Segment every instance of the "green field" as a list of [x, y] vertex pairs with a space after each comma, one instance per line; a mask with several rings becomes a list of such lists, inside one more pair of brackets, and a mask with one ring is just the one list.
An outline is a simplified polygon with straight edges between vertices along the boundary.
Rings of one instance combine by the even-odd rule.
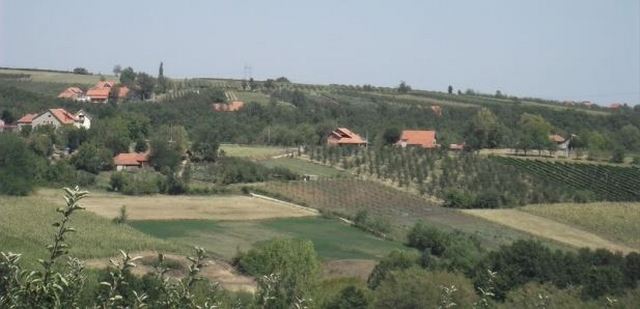
[[[22, 253], [25, 260], [29, 263], [34, 263], [36, 259], [44, 257], [47, 253], [45, 246], [51, 243], [55, 229], [51, 224], [60, 218], [55, 209], [60, 206], [52, 203], [45, 197], [34, 196], [28, 197], [12, 197], [0, 196], [0, 250]], [[110, 220], [86, 211], [79, 211], [73, 215], [70, 226], [77, 228], [77, 233], [72, 233], [66, 241], [71, 245], [70, 254], [81, 259], [113, 256], [117, 254], [119, 249], [129, 251], [156, 250], [168, 252], [182, 253], [188, 251], [188, 247], [178, 245], [146, 235], [126, 225], [115, 225]], [[62, 201], [62, 190], [58, 196]]]
[[321, 258], [329, 260], [334, 259], [378, 259], [395, 249], [404, 249], [402, 243], [383, 240], [377, 238], [356, 228], [335, 220], [319, 218], [297, 218], [293, 219], [280, 219], [253, 221], [242, 221], [222, 222], [206, 220], [138, 221], [131, 222], [132, 227], [153, 236], [182, 243], [201, 246], [209, 251], [229, 260], [237, 253], [238, 249], [247, 251], [253, 244], [273, 238], [296, 238], [312, 240], [316, 250]]
[[316, 175], [320, 177], [347, 177], [351, 174], [345, 171], [339, 170], [335, 168], [304, 160], [292, 158], [280, 158], [276, 159], [273, 159], [261, 161], [262, 164], [270, 168], [277, 167], [287, 168], [288, 169], [299, 174]]
[[601, 203], [575, 204], [568, 203], [566, 204], [551, 204], [531, 205], [521, 208], [522, 210], [535, 215], [548, 218], [556, 221], [561, 222], [584, 229], [602, 236], [608, 239], [622, 243], [640, 250], [640, 203], [613, 203], [603, 202]]
[[[30, 80], [33, 82], [62, 83], [73, 84], [95, 84], [100, 80], [101, 76], [97, 71], [94, 75], [88, 75], [68, 73], [24, 70], [4, 69], [0, 69], [0, 74], [25, 74], [30, 75]], [[108, 74], [102, 75], [108, 80], [117, 80], [115, 76]]]
[[270, 146], [257, 146], [249, 145], [227, 144], [220, 144], [220, 150], [224, 151], [225, 155], [232, 157], [239, 157], [253, 159], [268, 159], [274, 156], [281, 155], [296, 149], [282, 147]]

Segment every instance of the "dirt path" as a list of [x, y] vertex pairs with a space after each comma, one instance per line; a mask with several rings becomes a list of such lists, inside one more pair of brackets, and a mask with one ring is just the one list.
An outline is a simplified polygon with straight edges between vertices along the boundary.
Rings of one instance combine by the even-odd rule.
[[[229, 264], [223, 261], [212, 259], [206, 259], [205, 265], [202, 269], [200, 275], [216, 283], [219, 283], [222, 288], [232, 291], [242, 291], [255, 292], [257, 286], [254, 278], [240, 274]], [[157, 260], [157, 252], [149, 251], [131, 253], [130, 256], [142, 256], [143, 258], [136, 262], [136, 266], [132, 271], [133, 274], [140, 277], [148, 273], [153, 273], [153, 265]], [[165, 254], [165, 260], [172, 269], [166, 274], [170, 277], [177, 278], [182, 278], [186, 275], [188, 267], [190, 263], [186, 257], [172, 254]], [[92, 259], [85, 261], [86, 268], [105, 269], [110, 265], [109, 258], [104, 258], [100, 259]], [[114, 257], [117, 259], [121, 257]]]
[[636, 250], [630, 247], [607, 240], [593, 233], [573, 227], [565, 224], [517, 210], [513, 209], [478, 209], [474, 210], [463, 210], [462, 212], [472, 215], [500, 224], [535, 235], [577, 247], [588, 247], [593, 249], [604, 248], [614, 251], [620, 251], [624, 253], [628, 253]]

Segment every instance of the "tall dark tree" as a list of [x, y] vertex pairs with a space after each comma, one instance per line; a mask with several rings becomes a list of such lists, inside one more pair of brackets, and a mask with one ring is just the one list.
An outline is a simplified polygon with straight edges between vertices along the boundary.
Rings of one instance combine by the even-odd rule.
[[28, 148], [25, 142], [19, 136], [12, 134], [0, 134], [0, 194], [19, 195], [27, 195], [32, 191], [35, 180], [35, 173], [36, 157]]
[[129, 87], [133, 87], [136, 77], [136, 72], [130, 67], [126, 67], [128, 68], [123, 69], [120, 74], [120, 83]]
[[113, 70], [112, 70], [115, 76], [119, 76], [122, 71], [122, 67], [118, 64], [116, 65], [114, 65]]
[[450, 84], [448, 87], [448, 94], [452, 94], [453, 92], [453, 88]]
[[136, 90], [140, 99], [145, 100], [150, 99], [156, 84], [156, 80], [150, 75], [143, 72], [139, 72], [136, 77], [135, 82]]
[[11, 111], [9, 110], [3, 110], [1, 115], [0, 118], [2, 120], [7, 124], [10, 124], [17, 120], [15, 118], [15, 117]]
[[159, 71], [158, 73], [156, 89], [157, 93], [165, 93], [167, 90], [167, 80], [164, 75], [164, 73], [163, 62], [161, 62], [159, 67]]
[[404, 94], [409, 93], [407, 92], [411, 91], [411, 88], [405, 81], [401, 81], [397, 89], [398, 92]]

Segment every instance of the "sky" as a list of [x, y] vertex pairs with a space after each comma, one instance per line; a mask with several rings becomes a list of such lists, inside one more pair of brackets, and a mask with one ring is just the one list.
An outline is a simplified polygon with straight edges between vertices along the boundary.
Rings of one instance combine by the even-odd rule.
[[640, 105], [640, 0], [524, 0], [385, 1], [381, 0], [267, 1], [230, 0], [226, 1], [164, 1], [0, 0], [0, 66], [71, 70], [75, 67], [84, 67], [92, 72], [110, 73], [114, 65], [131, 66], [136, 70], [157, 74], [159, 63], [163, 60], [165, 75], [176, 78], [193, 77], [243, 78], [245, 66], [249, 66], [253, 77], [259, 80], [284, 76], [295, 82], [308, 83], [395, 86], [402, 80], [417, 89], [445, 91], [448, 85], [461, 90], [469, 89], [489, 93], [499, 90], [505, 94], [563, 100], [588, 100], [604, 105], [616, 102]]

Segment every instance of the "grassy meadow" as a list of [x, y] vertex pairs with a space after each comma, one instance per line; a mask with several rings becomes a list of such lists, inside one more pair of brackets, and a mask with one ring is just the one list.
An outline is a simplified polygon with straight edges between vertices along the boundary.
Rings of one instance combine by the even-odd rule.
[[321, 258], [329, 260], [334, 259], [378, 259], [395, 249], [405, 249], [401, 243], [384, 240], [375, 237], [356, 228], [335, 220], [316, 217], [317, 218], [291, 218], [251, 221], [227, 221], [223, 222], [210, 220], [156, 220], [134, 221], [130, 223], [133, 227], [143, 232], [156, 237], [181, 243], [197, 245], [217, 254], [226, 259], [230, 259], [240, 250], [246, 251], [254, 244], [274, 238], [296, 238], [312, 240], [316, 250]]
[[339, 170], [335, 168], [304, 160], [293, 158], [280, 158], [276, 159], [264, 160], [260, 163], [271, 168], [278, 167], [286, 168], [299, 174], [303, 174], [316, 175], [320, 177], [326, 177], [330, 178], [339, 177], [347, 177], [351, 174], [345, 171]]
[[[76, 74], [59, 72], [37, 71], [26, 70], [6, 69], [0, 69], [0, 74], [25, 74], [30, 75], [30, 80], [33, 82], [60, 83], [73, 84], [95, 84], [100, 80], [101, 76], [99, 72], [97, 72], [93, 75]], [[102, 74], [107, 80], [117, 80], [117, 78], [109, 73], [109, 74]]]
[[547, 218], [590, 231], [608, 239], [625, 244], [634, 248], [640, 251], [640, 203], [622, 203], [600, 202], [599, 203], [577, 204], [565, 203], [567, 204], [551, 204], [529, 205], [521, 209], [528, 213]]
[[227, 144], [220, 144], [220, 150], [224, 151], [225, 155], [232, 157], [237, 157], [260, 160], [268, 159], [274, 156], [282, 155], [288, 152], [294, 151], [296, 149], [289, 148], [270, 146], [257, 146], [249, 145]]

